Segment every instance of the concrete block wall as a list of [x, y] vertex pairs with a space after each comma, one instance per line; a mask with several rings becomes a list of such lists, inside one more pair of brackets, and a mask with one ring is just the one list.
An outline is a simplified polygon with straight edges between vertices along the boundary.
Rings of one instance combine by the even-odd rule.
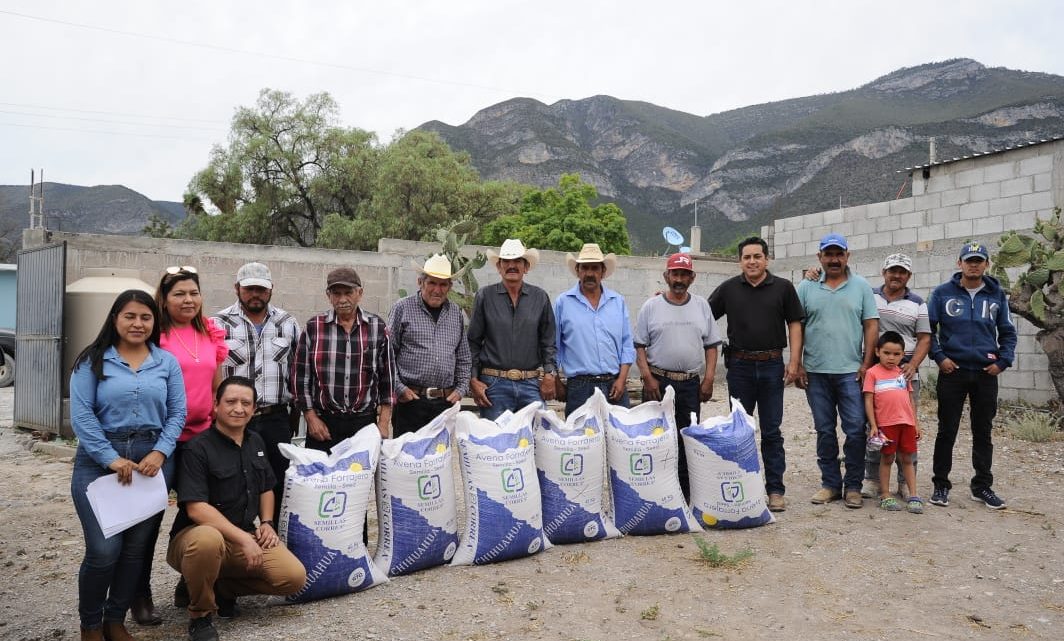
[[[773, 270], [797, 281], [803, 268], [817, 264], [818, 239], [831, 232], [845, 234], [851, 249], [850, 266], [874, 284], [881, 283], [881, 261], [890, 253], [905, 252], [913, 258], [914, 276], [909, 287], [926, 298], [934, 287], [950, 278], [956, 270], [957, 252], [967, 240], [982, 242], [995, 249], [1003, 231], [1030, 231], [1038, 218], [1050, 218], [1054, 207], [1064, 206], [1064, 141], [1055, 141], [931, 167], [926, 176], [921, 170], [914, 171], [911, 197], [777, 220], [761, 232], [770, 241], [774, 257]], [[1020, 334], [1016, 363], [1002, 376], [1000, 396], [1003, 400], [1024, 400], [1042, 404], [1057, 396], [1048, 374], [1048, 360], [1035, 339], [1037, 329], [1021, 318], [1014, 318]]]

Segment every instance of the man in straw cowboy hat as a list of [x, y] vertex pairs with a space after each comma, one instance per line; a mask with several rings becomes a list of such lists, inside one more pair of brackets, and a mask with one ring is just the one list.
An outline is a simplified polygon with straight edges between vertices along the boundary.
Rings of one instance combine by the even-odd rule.
[[487, 256], [502, 278], [500, 282], [479, 289], [476, 295], [468, 336], [472, 362], [471, 393], [484, 418], [495, 419], [507, 409], [515, 411], [533, 402], [555, 398], [556, 357], [555, 340], [555, 320], [549, 297], [543, 289], [524, 282], [524, 277], [538, 262], [539, 254], [536, 249], [526, 248], [520, 240], [507, 239], [498, 251], [488, 250]]
[[617, 260], [614, 253], [603, 254], [598, 244], [586, 243], [576, 257], [567, 253], [567, 264], [578, 280], [577, 284], [560, 295], [554, 306], [556, 324], [558, 363], [567, 378], [565, 387], [558, 386], [559, 393], [564, 389], [567, 416], [585, 402], [598, 387], [611, 403], [627, 407], [629, 403], [626, 387], [628, 372], [635, 358], [627, 306], [622, 295], [603, 286], [603, 281], [615, 272]]
[[466, 333], [467, 322], [462, 308], [447, 299], [454, 280], [464, 269], [452, 274], [452, 264], [445, 255], [434, 254], [421, 266], [415, 264], [419, 291], [396, 302], [389, 315], [389, 326], [396, 360], [398, 379], [396, 387], [397, 401], [392, 417], [393, 437], [421, 428], [468, 392], [470, 374], [470, 353]]

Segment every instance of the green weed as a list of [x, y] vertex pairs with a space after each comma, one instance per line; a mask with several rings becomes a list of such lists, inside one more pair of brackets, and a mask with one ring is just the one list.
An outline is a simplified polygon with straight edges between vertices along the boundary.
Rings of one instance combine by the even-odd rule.
[[716, 543], [710, 545], [703, 537], [697, 536], [694, 538], [699, 550], [699, 560], [710, 567], [719, 568], [734, 568], [740, 566], [754, 556], [754, 552], [748, 548], [742, 550], [730, 556], [720, 551]]

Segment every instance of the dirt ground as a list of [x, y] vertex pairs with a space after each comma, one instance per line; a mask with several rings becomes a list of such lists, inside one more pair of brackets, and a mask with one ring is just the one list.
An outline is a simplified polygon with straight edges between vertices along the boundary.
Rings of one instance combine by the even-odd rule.
[[[802, 392], [789, 388], [786, 398], [788, 508], [772, 526], [699, 535], [728, 555], [749, 549], [754, 553], [739, 569], [714, 568], [700, 561], [694, 535], [632, 537], [581, 545], [556, 547], [534, 557], [485, 567], [436, 568], [356, 594], [293, 607], [267, 607], [259, 597], [241, 599], [242, 617], [217, 624], [223, 639], [426, 640], [547, 639], [551, 640], [684, 639], [1060, 639], [1064, 611], [1064, 442], [1033, 444], [1013, 439], [1001, 428], [995, 434], [995, 489], [1008, 501], [1009, 509], [994, 512], [967, 498], [970, 445], [964, 427], [956, 449], [951, 507], [928, 506], [926, 515], [883, 512], [866, 500], [863, 510], [846, 509], [840, 502], [818, 507], [807, 500], [820, 485], [811, 420]], [[76, 575], [84, 548], [69, 494], [70, 457], [28, 452], [29, 438], [11, 429], [12, 389], [0, 390], [0, 638], [24, 641], [77, 638]], [[157, 549], [154, 587], [165, 623], [152, 629], [129, 624], [137, 640], [185, 639], [186, 616], [169, 602], [176, 575], [165, 563], [163, 541]], [[933, 403], [922, 408], [927, 432], [919, 475], [921, 493], [930, 494], [930, 448], [935, 432]], [[703, 411], [724, 414], [723, 402], [710, 402]], [[175, 510], [169, 509], [164, 533]]]

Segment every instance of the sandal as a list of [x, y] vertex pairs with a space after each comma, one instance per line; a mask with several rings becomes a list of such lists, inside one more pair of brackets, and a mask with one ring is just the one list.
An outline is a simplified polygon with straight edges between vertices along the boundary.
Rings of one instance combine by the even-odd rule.
[[896, 498], [892, 497], [888, 497], [882, 499], [880, 503], [880, 508], [884, 510], [891, 511], [900, 511], [902, 508], [900, 504]]
[[910, 496], [907, 502], [907, 511], [914, 514], [924, 514], [924, 502], [919, 496]]

